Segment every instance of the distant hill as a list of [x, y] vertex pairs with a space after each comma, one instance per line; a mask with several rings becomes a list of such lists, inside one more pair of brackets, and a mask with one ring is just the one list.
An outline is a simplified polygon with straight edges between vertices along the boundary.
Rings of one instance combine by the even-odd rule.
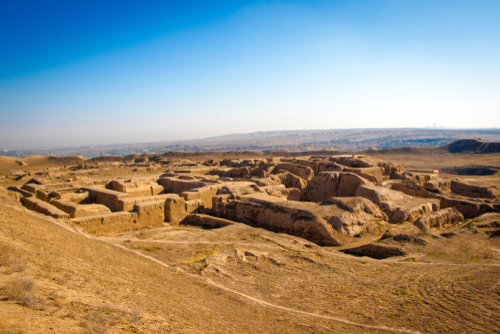
[[444, 153], [446, 152], [451, 153], [470, 153], [479, 154], [500, 153], [500, 142], [484, 142], [480, 139], [461, 139], [445, 145], [436, 147], [426, 147], [412, 146], [379, 150], [375, 150], [371, 149], [363, 151], [359, 151], [358, 153], [369, 154], [421, 154]]
[[500, 153], [500, 142], [484, 142], [480, 139], [466, 139], [464, 140], [459, 140], [451, 143], [442, 147], [451, 153], [460, 153], [469, 152], [479, 154], [496, 153]]

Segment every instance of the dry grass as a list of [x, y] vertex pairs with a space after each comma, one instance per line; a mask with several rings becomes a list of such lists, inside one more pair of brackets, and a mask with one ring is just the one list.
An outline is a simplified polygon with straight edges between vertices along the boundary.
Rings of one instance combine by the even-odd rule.
[[492, 248], [498, 247], [498, 243], [494, 240], [485, 237], [481, 234], [475, 234], [469, 231], [463, 232], [460, 236], [447, 239], [431, 244], [425, 248], [425, 256], [427, 260], [432, 262], [439, 261], [458, 263], [468, 263], [476, 261], [494, 260], [500, 258], [500, 253], [492, 251]]
[[34, 307], [38, 303], [42, 301], [41, 297], [37, 293], [33, 279], [23, 278], [17, 278], [7, 283], [3, 291], [5, 297], [10, 300], [14, 300], [18, 302], [22, 305], [30, 307]]
[[26, 262], [24, 258], [19, 258], [18, 254], [11, 248], [6, 245], [0, 245], [0, 268], [3, 267], [4, 269], [4, 273], [7, 274], [18, 273], [24, 271], [26, 268]]
[[106, 305], [101, 307], [95, 308], [89, 308], [83, 320], [79, 325], [84, 328], [84, 333], [89, 334], [97, 334], [106, 333], [108, 328], [112, 327], [123, 320], [123, 315], [128, 315], [127, 312], [115, 307], [110, 305]]
[[116, 320], [112, 317], [109, 316], [109, 312], [104, 313], [102, 309], [98, 309], [87, 315], [86, 319], [88, 323], [94, 324], [98, 324], [101, 326], [112, 326], [116, 324]]
[[59, 308], [63, 308], [65, 305], [65, 299], [63, 298], [55, 298], [54, 301], [54, 305]]
[[140, 233], [135, 234], [135, 237], [138, 239], [147, 239], [151, 237], [154, 233], [150, 232], [152, 231], [148, 229], [144, 229], [139, 232]]
[[14, 261], [13, 262], [13, 258], [12, 254], [13, 252], [11, 248], [10, 248], [6, 245], [0, 245], [0, 267], [6, 267], [11, 266]]
[[83, 306], [85, 307], [76, 312], [85, 314], [83, 318], [78, 325], [83, 328], [83, 333], [88, 334], [99, 334], [106, 333], [118, 324], [131, 323], [139, 323], [142, 318], [142, 313], [137, 307], [129, 310], [120, 308], [112, 305], [113, 304], [107, 304], [100, 307]]
[[1, 331], [0, 330], [0, 334], [23, 334], [23, 331], [22, 330], [12, 329], [5, 329]]
[[106, 328], [102, 327], [102, 326], [90, 323], [86, 323], [81, 327], [85, 327], [84, 328], [83, 334], [103, 334], [107, 333], [107, 332]]
[[161, 250], [161, 248], [157, 246], [151, 245], [135, 244], [134, 246], [133, 244], [133, 249], [137, 249], [144, 250], [148, 252], [156, 252], [157, 250]]
[[64, 308], [66, 305], [66, 298], [62, 295], [55, 291], [47, 298], [50, 300], [51, 300], [54, 306], [60, 309]]
[[141, 320], [142, 319], [142, 315], [140, 310], [136, 308], [131, 310], [128, 313], [128, 320], [131, 322], [137, 322]]

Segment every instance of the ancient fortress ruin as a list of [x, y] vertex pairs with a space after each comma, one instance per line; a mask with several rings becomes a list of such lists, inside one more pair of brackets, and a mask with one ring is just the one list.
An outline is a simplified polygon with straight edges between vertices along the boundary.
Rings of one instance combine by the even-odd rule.
[[[202, 225], [221, 227], [237, 222], [302, 237], [320, 245], [336, 246], [349, 244], [361, 236], [382, 233], [391, 227], [402, 227], [424, 233], [449, 227], [487, 212], [498, 211], [498, 188], [474, 186], [457, 180], [441, 178], [437, 170], [406, 170], [402, 167], [366, 156], [341, 155], [337, 156], [306, 156], [291, 158], [278, 157], [263, 159], [207, 161], [201, 164], [183, 161], [169, 165], [168, 171], [144, 177], [90, 180], [57, 184], [44, 184], [34, 181], [12, 189], [20, 193], [22, 204], [29, 209], [67, 222], [90, 234], [99, 236], [179, 224]], [[358, 249], [384, 256], [399, 255], [393, 248], [374, 245], [365, 245]]]

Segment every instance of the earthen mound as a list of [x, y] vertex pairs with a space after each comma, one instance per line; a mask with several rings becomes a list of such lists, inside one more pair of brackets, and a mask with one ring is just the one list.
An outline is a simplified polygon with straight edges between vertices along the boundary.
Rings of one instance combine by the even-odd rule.
[[419, 228], [414, 225], [402, 225], [398, 226], [395, 226], [388, 229], [384, 234], [381, 239], [385, 239], [394, 237], [402, 234], [407, 235], [417, 235], [422, 233], [422, 232]]
[[59, 157], [48, 155], [50, 156], [30, 156], [21, 160], [29, 165], [36, 166], [50, 165], [57, 164], [77, 164], [85, 162], [86, 160], [80, 156]]
[[206, 268], [202, 270], [201, 274], [205, 276], [232, 277], [232, 272], [243, 269], [245, 271], [254, 269], [260, 270], [264, 267], [273, 266], [284, 266], [285, 264], [280, 260], [278, 255], [271, 255], [266, 252], [262, 252], [251, 250], [247, 250], [236, 248], [219, 253], [206, 258], [205, 262], [206, 264]]
[[468, 152], [480, 154], [493, 153], [500, 153], [500, 143], [494, 142], [484, 142], [480, 139], [465, 139], [456, 141], [442, 147], [451, 153], [461, 153]]

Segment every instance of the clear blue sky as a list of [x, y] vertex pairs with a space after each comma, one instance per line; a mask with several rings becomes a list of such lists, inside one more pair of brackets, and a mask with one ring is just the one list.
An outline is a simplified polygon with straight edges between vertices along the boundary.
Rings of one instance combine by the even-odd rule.
[[233, 133], [275, 130], [386, 127], [423, 127], [435, 124], [448, 127], [477, 128], [500, 127], [500, 1], [373, 0], [361, 1], [188, 1], [49, 1], [2, 0], [0, 12], [0, 149], [60, 147], [113, 143], [189, 139]]

